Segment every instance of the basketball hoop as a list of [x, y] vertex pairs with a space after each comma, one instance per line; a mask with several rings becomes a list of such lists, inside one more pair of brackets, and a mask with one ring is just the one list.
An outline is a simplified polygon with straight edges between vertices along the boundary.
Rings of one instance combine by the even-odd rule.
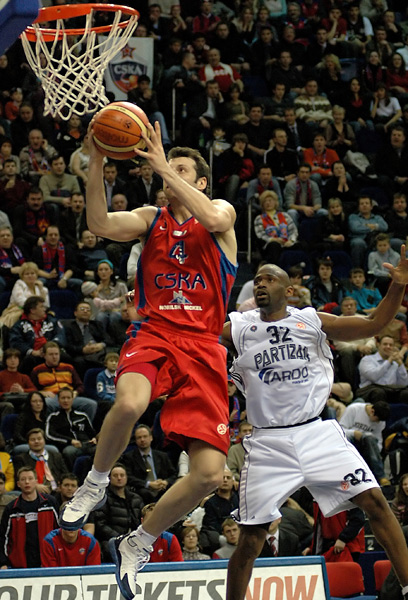
[[[96, 111], [108, 103], [103, 84], [103, 74], [109, 62], [127, 43], [137, 26], [139, 14], [135, 9], [120, 5], [91, 3], [55, 6], [40, 9], [39, 15], [33, 24], [21, 34], [22, 44], [29, 64], [41, 82], [45, 95], [44, 114], [50, 114], [54, 117], [58, 116], [67, 121], [73, 113], [82, 116]], [[93, 26], [95, 12], [115, 12], [112, 24]], [[84, 18], [83, 27], [73, 28], [66, 28], [63, 20]], [[56, 22], [56, 28], [41, 27], [41, 23]], [[98, 41], [98, 34], [107, 34], [102, 40]], [[126, 15], [126, 20], [120, 20]]]

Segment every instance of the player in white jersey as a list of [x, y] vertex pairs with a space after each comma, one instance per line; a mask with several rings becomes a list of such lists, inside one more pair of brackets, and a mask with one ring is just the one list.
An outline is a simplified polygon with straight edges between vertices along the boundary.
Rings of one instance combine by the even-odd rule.
[[254, 425], [253, 433], [243, 441], [246, 455], [240, 481], [240, 506], [235, 516], [241, 527], [239, 544], [229, 563], [228, 573], [227, 600], [243, 600], [251, 574], [253, 563], [262, 549], [270, 522], [279, 517], [279, 507], [295, 490], [305, 485], [317, 500], [325, 516], [330, 516], [356, 505], [365, 511], [377, 540], [385, 548], [403, 588], [404, 600], [408, 600], [408, 550], [399, 525], [392, 513], [372, 473], [363, 459], [347, 440], [341, 427], [333, 420], [321, 421], [319, 417], [329, 395], [333, 379], [330, 350], [325, 337], [346, 341], [376, 335], [398, 312], [408, 278], [408, 262], [405, 257], [405, 246], [401, 246], [400, 262], [396, 268], [387, 263], [392, 281], [386, 296], [369, 316], [338, 317], [309, 308], [301, 310], [287, 306], [287, 300], [294, 293], [286, 272], [274, 265], [263, 265], [254, 278], [254, 295], [258, 309], [230, 315], [231, 321], [224, 326], [223, 337], [225, 345], [234, 346], [237, 354], [232, 370], [233, 380], [246, 395], [248, 421]]

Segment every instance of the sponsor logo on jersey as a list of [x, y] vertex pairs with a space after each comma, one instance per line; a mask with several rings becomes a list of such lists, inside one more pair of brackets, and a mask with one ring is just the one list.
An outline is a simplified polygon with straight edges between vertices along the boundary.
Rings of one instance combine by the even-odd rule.
[[227, 427], [228, 426], [223, 423], [222, 423], [217, 426], [217, 431], [220, 435], [224, 435], [226, 434], [228, 429]]
[[257, 326], [254, 325], [250, 327], [250, 331], [253, 332], [257, 331]]
[[205, 290], [207, 289], [207, 285], [202, 275], [199, 273], [172, 272], [170, 273], [160, 273], [155, 276], [155, 284], [158, 289], [194, 290], [198, 288]]
[[181, 237], [187, 234], [187, 230], [182, 231], [178, 230], [173, 230], [172, 234], [173, 234], [174, 237]]
[[349, 489], [350, 485], [348, 482], [343, 480], [341, 483], [341, 488], [343, 491], [347, 491]]
[[302, 330], [306, 329], [306, 325], [304, 323], [300, 322], [296, 323], [296, 325], [297, 329], [302, 329]]
[[254, 355], [255, 368], [258, 370], [283, 361], [292, 360], [305, 361], [310, 362], [310, 359], [307, 346], [297, 345], [293, 343], [283, 344], [277, 346], [273, 346]]
[[291, 381], [294, 383], [301, 383], [307, 381], [308, 377], [308, 369], [306, 365], [302, 368], [296, 368], [292, 370], [276, 370], [272, 368], [268, 369], [262, 369], [258, 374], [259, 379], [265, 383], [269, 385], [275, 382], [287, 381]]
[[173, 292], [173, 299], [168, 303], [171, 304], [191, 304], [191, 300], [190, 302], [183, 294], [181, 290], [177, 292]]
[[85, 554], [85, 550], [86, 552], [85, 548], [81, 547], [79, 550], [79, 554]]

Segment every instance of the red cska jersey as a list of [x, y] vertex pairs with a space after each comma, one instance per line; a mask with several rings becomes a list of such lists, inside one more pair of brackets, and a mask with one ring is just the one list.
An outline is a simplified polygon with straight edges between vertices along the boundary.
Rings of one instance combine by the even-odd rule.
[[193, 216], [181, 224], [177, 222], [171, 211], [164, 207], [160, 208], [146, 236], [145, 246], [139, 259], [135, 289], [135, 303], [138, 313], [146, 319], [166, 321], [166, 326], [182, 328], [185, 332], [220, 335], [224, 323], [229, 296], [235, 279], [237, 267], [228, 260], [213, 234], [209, 232]]

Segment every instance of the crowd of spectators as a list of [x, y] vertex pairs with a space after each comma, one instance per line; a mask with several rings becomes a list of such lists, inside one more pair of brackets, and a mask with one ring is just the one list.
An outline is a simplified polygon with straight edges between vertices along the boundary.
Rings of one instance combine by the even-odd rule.
[[[370, 313], [379, 303], [390, 282], [382, 262], [397, 263], [401, 246], [408, 238], [408, 8], [402, 0], [223, 0], [182, 0], [178, 3], [147, 0], [135, 3], [141, 18], [135, 36], [154, 39], [154, 76], [141, 75], [127, 99], [141, 106], [152, 121], [160, 121], [165, 151], [175, 144], [196, 147], [212, 165], [211, 196], [226, 198], [237, 210], [236, 228], [240, 257], [252, 246], [252, 261], [276, 262], [288, 270], [295, 291], [290, 303], [344, 315]], [[0, 429], [8, 432], [0, 456], [0, 568], [109, 563], [108, 539], [136, 528], [164, 491], [188, 471], [188, 457], [163, 448], [157, 413], [164, 399], [157, 399], [142, 418], [126, 452], [112, 470], [107, 502], [79, 532], [64, 532], [57, 528], [58, 508], [71, 497], [90, 466], [103, 419], [115, 398], [114, 375], [130, 317], [125, 295], [132, 288], [141, 246], [138, 239], [126, 244], [97, 237], [86, 226], [86, 188], [89, 158], [87, 128], [90, 117], [73, 116], [66, 122], [43, 115], [43, 92], [17, 41], [0, 59], [0, 290], [3, 369], [0, 373]], [[380, 483], [387, 484], [382, 457], [382, 434], [391, 401], [408, 403], [406, 360], [408, 348], [406, 321], [408, 290], [396, 319], [376, 338], [347, 343], [332, 341], [337, 382], [327, 408], [329, 416], [341, 419], [349, 439], [366, 458]], [[222, 485], [184, 520], [157, 539], [151, 561], [229, 558], [238, 542], [239, 529], [229, 515], [237, 506], [237, 488], [244, 457], [241, 441], [252, 429], [246, 421], [245, 402], [229, 380], [231, 447]], [[146, 161], [106, 161], [103, 170], [108, 211], [126, 211], [148, 204], [167, 205], [161, 180]], [[299, 554], [312, 544], [312, 502], [298, 499], [303, 509], [292, 498], [282, 510], [283, 519], [270, 525], [264, 556]], [[406, 482], [403, 478], [393, 509], [405, 525]], [[254, 308], [249, 282], [238, 299], [239, 310]], [[72, 307], [71, 319], [58, 317], [59, 296]], [[15, 515], [38, 512], [38, 519], [23, 528]], [[367, 403], [348, 404], [354, 395]]]

